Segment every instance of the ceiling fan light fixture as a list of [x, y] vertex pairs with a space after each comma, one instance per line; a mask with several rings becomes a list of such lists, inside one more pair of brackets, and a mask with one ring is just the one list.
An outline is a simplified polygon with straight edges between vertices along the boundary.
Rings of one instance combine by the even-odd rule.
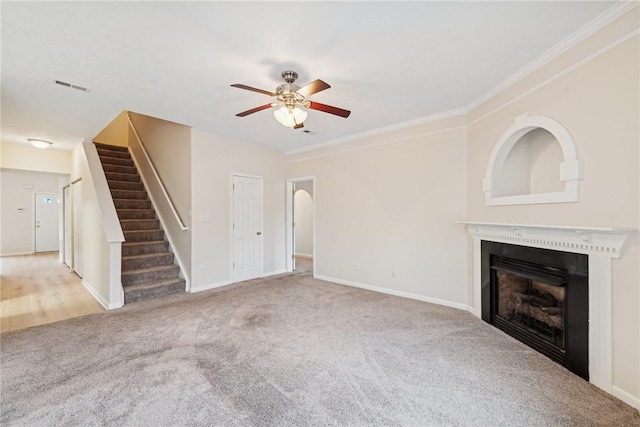
[[53, 143], [49, 141], [38, 139], [27, 138], [31, 145], [37, 148], [44, 149], [50, 147]]
[[283, 106], [279, 108], [274, 110], [274, 116], [278, 122], [280, 122], [283, 126], [292, 128], [297, 125], [302, 124], [306, 119], [308, 115], [307, 111], [301, 109], [297, 107], [290, 108], [286, 106]]

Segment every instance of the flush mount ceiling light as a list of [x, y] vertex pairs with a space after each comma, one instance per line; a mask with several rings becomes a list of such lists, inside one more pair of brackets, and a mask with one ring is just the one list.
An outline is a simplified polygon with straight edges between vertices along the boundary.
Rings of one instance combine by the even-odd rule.
[[38, 148], [45, 149], [51, 146], [53, 143], [49, 141], [38, 139], [33, 139], [29, 138], [28, 140], [34, 147]]

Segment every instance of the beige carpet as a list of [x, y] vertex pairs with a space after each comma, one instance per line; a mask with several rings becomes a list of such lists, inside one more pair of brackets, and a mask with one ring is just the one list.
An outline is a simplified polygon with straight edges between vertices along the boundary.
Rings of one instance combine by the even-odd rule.
[[247, 282], [224, 290], [170, 296], [163, 299], [132, 304], [118, 310], [2, 334], [1, 420], [2, 426], [71, 426], [78, 425], [141, 426], [212, 425], [230, 426], [381, 425], [576, 426], [595, 425], [640, 426], [638, 412], [466, 312], [314, 280], [300, 273]]

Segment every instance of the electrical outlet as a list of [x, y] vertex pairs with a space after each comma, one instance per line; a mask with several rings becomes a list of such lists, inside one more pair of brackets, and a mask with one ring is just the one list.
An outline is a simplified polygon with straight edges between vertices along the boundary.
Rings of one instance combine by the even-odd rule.
[[204, 273], [205, 269], [203, 265], [200, 265], [199, 268], [200, 273]]
[[354, 263], [353, 266], [354, 271], [359, 271], [359, 265], [356, 263]]
[[391, 277], [394, 278], [396, 277], [396, 272], [394, 271], [391, 272]]

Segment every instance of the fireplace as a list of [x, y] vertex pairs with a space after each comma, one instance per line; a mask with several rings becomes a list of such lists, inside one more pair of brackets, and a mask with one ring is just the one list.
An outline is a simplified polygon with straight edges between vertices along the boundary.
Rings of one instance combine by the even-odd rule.
[[482, 293], [482, 319], [560, 364], [585, 379], [589, 380], [589, 322], [588, 255], [487, 241], [481, 242]]

